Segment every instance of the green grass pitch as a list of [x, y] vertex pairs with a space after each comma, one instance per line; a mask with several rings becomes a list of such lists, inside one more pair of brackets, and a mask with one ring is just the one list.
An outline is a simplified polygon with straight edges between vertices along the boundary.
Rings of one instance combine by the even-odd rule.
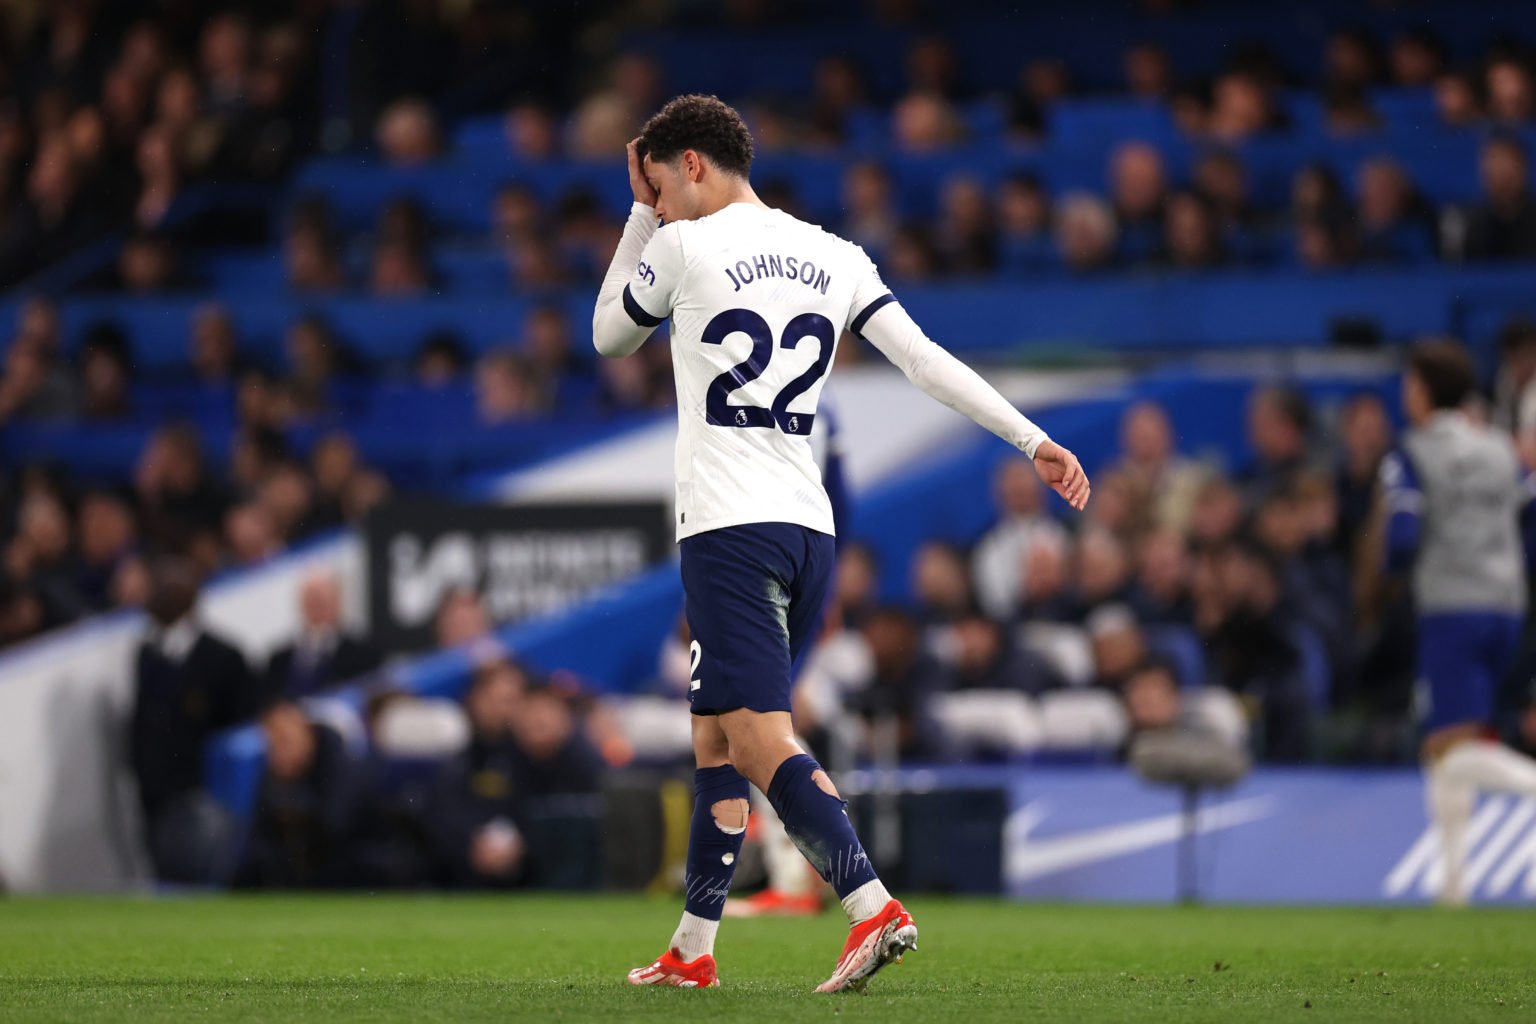
[[919, 950], [877, 977], [866, 995], [818, 996], [810, 990], [829, 973], [845, 934], [840, 913], [815, 919], [726, 921], [718, 945], [723, 987], [713, 991], [634, 989], [622, 984], [624, 971], [661, 951], [679, 912], [675, 901], [622, 896], [514, 896], [445, 897], [200, 897], [145, 899], [15, 899], [0, 902], [0, 1021], [498, 1021], [528, 1019], [575, 1021], [921, 1021], [1160, 1020], [1184, 1022], [1249, 1020], [1426, 1021], [1536, 1019], [1536, 916], [1520, 910], [1165, 908], [1062, 907], [917, 897], [909, 902], [921, 930]]

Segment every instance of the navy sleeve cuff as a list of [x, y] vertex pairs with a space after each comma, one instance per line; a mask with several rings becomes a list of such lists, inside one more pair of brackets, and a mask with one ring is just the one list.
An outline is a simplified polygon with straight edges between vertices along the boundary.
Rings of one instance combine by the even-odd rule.
[[667, 318], [654, 316], [644, 309], [633, 296], [630, 286], [626, 285], [623, 294], [623, 302], [625, 310], [634, 323], [643, 327], [654, 327], [659, 325]]
[[897, 301], [892, 293], [888, 293], [873, 301], [862, 310], [853, 320], [850, 326], [851, 333], [862, 338], [862, 329], [873, 314], [886, 305]]

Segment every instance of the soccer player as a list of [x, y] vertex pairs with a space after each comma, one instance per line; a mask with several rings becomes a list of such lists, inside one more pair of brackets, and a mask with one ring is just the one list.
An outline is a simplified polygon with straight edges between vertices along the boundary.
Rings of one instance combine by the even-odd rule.
[[1438, 341], [1413, 349], [1402, 382], [1403, 404], [1410, 423], [1400, 450], [1386, 457], [1380, 471], [1386, 518], [1387, 567], [1410, 573], [1418, 620], [1418, 662], [1427, 808], [1441, 841], [1445, 875], [1439, 901], [1456, 906], [1466, 902], [1467, 829], [1478, 792], [1496, 791], [1536, 797], [1536, 762], [1488, 738], [1497, 691], [1517, 652], [1526, 604], [1526, 568], [1519, 521], [1530, 505], [1515, 451], [1508, 435], [1472, 420], [1462, 409], [1476, 387], [1473, 366], [1463, 347]]
[[796, 744], [790, 721], [792, 667], [817, 630], [834, 565], [832, 513], [810, 450], [819, 394], [844, 329], [867, 339], [928, 393], [1021, 449], [1052, 488], [1078, 510], [1089, 500], [1089, 483], [1078, 461], [956, 358], [927, 338], [887, 290], [873, 264], [859, 247], [763, 204], [748, 181], [754, 147], [738, 112], [714, 97], [693, 95], [670, 100], [626, 149], [634, 206], [597, 300], [593, 323], [595, 347], [607, 357], [629, 356], [670, 316], [679, 428], [675, 459], [676, 519], [693, 667], [690, 689], [697, 794], [685, 874], [685, 912], [665, 954], [628, 974], [630, 983], [706, 988], [718, 983], [712, 947], [747, 825], [749, 781], [766, 794], [794, 842], [842, 901], [852, 928], [834, 972], [818, 991], [861, 990], [873, 974], [916, 945], [914, 919], [881, 883], [826, 772]]

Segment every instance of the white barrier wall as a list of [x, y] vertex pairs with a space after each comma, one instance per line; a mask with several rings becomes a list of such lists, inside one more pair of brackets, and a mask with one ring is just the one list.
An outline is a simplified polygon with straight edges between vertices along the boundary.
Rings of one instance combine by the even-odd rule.
[[[133, 691], [133, 663], [145, 621], [140, 614], [121, 613], [96, 619], [50, 635], [0, 658], [0, 885], [11, 891], [103, 890], [130, 887], [145, 877], [138, 839], [139, 822], [131, 783], [125, 770], [126, 722]], [[327, 567], [342, 574], [348, 619], [361, 623], [364, 587], [361, 544], [351, 536], [317, 544], [207, 590], [199, 610], [204, 623], [242, 648], [258, 667], [269, 653], [297, 633], [296, 587], [305, 573]]]

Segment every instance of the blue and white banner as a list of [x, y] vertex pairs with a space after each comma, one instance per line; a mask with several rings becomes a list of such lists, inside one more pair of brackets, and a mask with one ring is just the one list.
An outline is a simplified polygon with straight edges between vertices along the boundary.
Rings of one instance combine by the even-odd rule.
[[[1195, 874], [1201, 899], [1215, 902], [1314, 903], [1426, 902], [1438, 891], [1444, 870], [1441, 849], [1426, 820], [1422, 780], [1416, 771], [1260, 769], [1232, 790], [1204, 795], [1195, 818]], [[1016, 898], [1045, 901], [1169, 902], [1179, 897], [1179, 843], [1185, 827], [1181, 794], [1174, 789], [1146, 784], [1123, 768], [1048, 768], [1023, 766], [849, 774], [840, 786], [866, 792], [886, 787], [932, 792], [948, 789], [1003, 788], [1009, 810], [1003, 826], [1001, 875], [1005, 892]], [[1482, 800], [1471, 822], [1467, 885], [1473, 901], [1529, 904], [1536, 899], [1536, 800], [1493, 795]]]

